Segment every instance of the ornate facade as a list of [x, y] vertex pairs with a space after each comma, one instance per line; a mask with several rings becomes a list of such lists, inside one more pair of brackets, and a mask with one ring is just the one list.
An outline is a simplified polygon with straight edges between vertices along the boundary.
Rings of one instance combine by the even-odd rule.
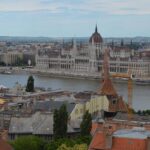
[[[39, 50], [36, 56], [36, 68], [39, 70], [56, 73], [62, 74], [66, 74], [71, 75], [71, 74], [78, 75], [93, 76], [98, 77], [102, 73], [103, 57], [104, 51], [107, 46], [108, 45], [105, 45], [103, 40], [101, 36], [98, 32], [97, 26], [96, 25], [95, 31], [89, 39], [89, 42], [83, 45], [83, 44], [78, 45], [75, 40], [75, 38], [72, 42], [72, 45], [68, 48], [69, 47], [66, 48], [63, 44], [62, 46], [57, 54], [54, 55], [55, 51], [51, 52], [48, 55], [48, 52], [43, 53], [42, 50]], [[123, 47], [123, 48], [119, 50], [111, 47], [109, 47], [110, 53], [110, 72], [117, 73], [128, 73], [129, 69], [130, 69], [133, 75], [138, 78], [141, 77], [149, 77], [150, 75], [150, 62], [148, 61], [142, 61], [131, 59], [133, 56], [134, 51], [132, 50], [127, 49]]]

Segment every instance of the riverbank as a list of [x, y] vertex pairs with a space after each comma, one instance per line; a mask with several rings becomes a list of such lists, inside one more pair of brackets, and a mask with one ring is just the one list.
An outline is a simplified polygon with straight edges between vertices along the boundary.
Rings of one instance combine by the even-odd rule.
[[[65, 78], [53, 76], [53, 77], [36, 74], [34, 74], [34, 79], [35, 87], [42, 87], [46, 89], [49, 89], [54, 90], [58, 89], [66, 91], [78, 92], [85, 91], [97, 91], [101, 88], [102, 84], [103, 83], [99, 80], [94, 80], [70, 78]], [[150, 99], [150, 91], [149, 93], [150, 86], [145, 86], [133, 84], [133, 106], [135, 110], [145, 109], [149, 109]], [[30, 74], [31, 73], [24, 72], [20, 73], [16, 73], [7, 75], [3, 74], [0, 74], [0, 84], [5, 86], [9, 88], [13, 88], [17, 82], [23, 86], [26, 86], [28, 78]], [[114, 82], [114, 86], [119, 95], [123, 97], [126, 102], [128, 98], [128, 89], [127, 82], [125, 81], [118, 82], [118, 81]]]
[[[78, 79], [91, 80], [101, 80], [102, 78], [101, 74], [99, 72], [94, 74], [93, 76], [93, 74], [89, 74], [86, 72], [80, 73], [82, 72], [69, 72], [68, 70], [68, 72], [64, 70], [65, 71], [52, 70], [54, 71], [44, 70], [39, 70], [35, 68], [28, 68], [12, 67], [14, 68], [6, 67], [1, 67], [0, 70], [0, 74], [29, 74], [41, 76], [53, 77], [60, 78]], [[132, 80], [134, 84], [143, 85], [150, 85], [150, 78], [133, 78]], [[128, 79], [122, 78], [112, 78], [113, 82], [120, 83], [127, 83]]]
[[57, 70], [50, 71], [44, 70], [40, 70], [33, 68], [27, 68], [21, 69], [23, 68], [15, 67], [10, 69], [9, 67], [1, 67], [0, 69], [0, 73], [3, 74], [7, 74], [7, 72], [11, 72], [11, 74], [20, 74], [24, 73], [33, 74], [44, 76], [54, 77], [69, 78], [82, 79], [97, 80], [101, 79], [100, 74], [101, 73], [93, 74], [95, 75], [84, 73], [68, 72], [64, 71], [66, 70], [62, 71], [55, 71]]

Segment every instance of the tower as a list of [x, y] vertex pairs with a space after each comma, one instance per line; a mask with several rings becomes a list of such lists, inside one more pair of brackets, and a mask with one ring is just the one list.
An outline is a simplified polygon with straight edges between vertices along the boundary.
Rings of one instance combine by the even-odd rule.
[[103, 69], [103, 81], [101, 89], [98, 92], [99, 94], [107, 96], [107, 97], [109, 101], [109, 112], [114, 112], [121, 111], [126, 112], [127, 110], [126, 104], [124, 102], [122, 98], [123, 97], [118, 96], [118, 95], [114, 87], [111, 78], [110, 80], [109, 67], [109, 60], [108, 53], [109, 55], [109, 50], [110, 49], [106, 48], [104, 54]]
[[94, 42], [94, 44], [102, 44], [103, 43], [103, 39], [99, 32], [98, 31], [97, 24], [95, 27], [95, 31], [91, 36], [89, 40], [89, 43], [92, 43], [92, 39]]
[[74, 57], [76, 57], [78, 52], [77, 51], [77, 44], [75, 38], [72, 40], [72, 46], [71, 53], [72, 57], [76, 58]]
[[109, 95], [114, 96], [116, 97], [117, 95], [117, 93], [110, 78], [109, 71], [109, 60], [108, 56], [109, 50], [107, 49], [109, 48], [105, 49], [104, 55], [103, 68], [103, 82], [102, 87], [99, 93], [103, 95], [111, 96]]

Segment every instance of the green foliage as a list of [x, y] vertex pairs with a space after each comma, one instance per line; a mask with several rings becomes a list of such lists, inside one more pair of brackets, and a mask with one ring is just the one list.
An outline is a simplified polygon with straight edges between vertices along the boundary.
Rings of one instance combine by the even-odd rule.
[[33, 76], [29, 76], [27, 83], [26, 90], [26, 92], [34, 92], [34, 80]]
[[89, 145], [91, 140], [91, 136], [78, 136], [80, 137], [71, 138], [67, 139], [69, 138], [60, 139], [56, 139], [49, 142], [46, 146], [45, 150], [57, 150], [62, 145], [66, 145], [60, 148], [63, 148], [74, 147], [76, 145], [83, 145], [81, 144]]
[[89, 145], [92, 139], [91, 135], [87, 135], [85, 136], [80, 136], [75, 139], [76, 143], [77, 144], [81, 144], [85, 143], [85, 144]]
[[92, 126], [92, 119], [91, 114], [87, 111], [86, 111], [83, 117], [83, 119], [80, 126], [81, 131], [81, 135], [84, 136], [90, 135], [90, 133]]
[[77, 144], [72, 147], [68, 147], [64, 144], [61, 145], [61, 146], [56, 149], [59, 150], [87, 150], [88, 148], [86, 144]]
[[85, 144], [81, 144], [79, 145], [75, 145], [73, 148], [73, 150], [87, 150], [88, 148], [89, 147]]
[[73, 148], [69, 147], [68, 147], [64, 144], [61, 145], [61, 146], [56, 149], [59, 150], [71, 150]]
[[142, 110], [144, 111], [138, 110], [136, 113], [139, 115], [147, 116], [150, 115], [150, 110]]
[[60, 145], [65, 144], [67, 146], [73, 146], [75, 144], [74, 141], [66, 138], [63, 139], [59, 138], [61, 139], [56, 139], [49, 142], [46, 147], [46, 150], [57, 150], [57, 149]]
[[59, 110], [55, 110], [54, 113], [54, 119], [53, 117], [54, 123], [53, 127], [54, 137], [55, 139], [60, 138], [65, 138], [67, 134], [67, 128], [68, 118], [68, 114], [67, 109], [65, 104], [63, 104], [60, 108]]
[[41, 138], [33, 136], [23, 136], [25, 137], [20, 137], [15, 140], [16, 141], [11, 142], [12, 147], [13, 145], [14, 150], [43, 150], [44, 148], [45, 143]]
[[54, 120], [53, 129], [54, 136], [55, 140], [57, 138], [59, 138], [59, 126], [60, 128], [59, 121], [60, 121], [59, 118], [59, 112], [56, 108], [54, 111], [53, 122]]
[[[34, 136], [21, 136], [23, 137], [18, 137], [17, 139], [10, 143], [13, 146], [14, 150], [85, 150], [85, 147], [87, 150], [87, 144], [88, 146], [91, 140], [91, 136], [85, 136], [83, 137], [81, 136], [73, 138], [65, 138], [57, 139], [53, 140], [48, 143], [42, 139], [38, 137]], [[71, 148], [73, 149], [68, 149]]]
[[138, 110], [137, 113], [139, 115], [143, 114], [142, 113], [141, 110]]

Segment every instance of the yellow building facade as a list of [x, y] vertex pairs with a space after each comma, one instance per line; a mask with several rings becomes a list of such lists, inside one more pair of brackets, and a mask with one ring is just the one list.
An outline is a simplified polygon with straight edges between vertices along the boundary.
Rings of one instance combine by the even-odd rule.
[[86, 110], [90, 111], [88, 112], [92, 114], [93, 114], [102, 110], [106, 110], [106, 112], [109, 108], [109, 102], [106, 96], [102, 96], [97, 95], [93, 96], [92, 96], [90, 100], [86, 102], [80, 102], [76, 104], [74, 109], [73, 110], [70, 115], [70, 119], [73, 120], [77, 119], [82, 118], [82, 117]]

